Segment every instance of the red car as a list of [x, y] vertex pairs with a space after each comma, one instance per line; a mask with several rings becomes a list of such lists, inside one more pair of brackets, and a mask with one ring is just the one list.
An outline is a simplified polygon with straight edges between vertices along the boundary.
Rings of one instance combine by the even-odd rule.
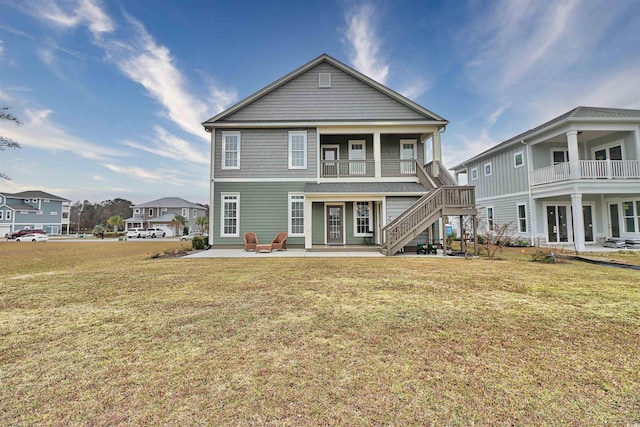
[[15, 239], [19, 237], [23, 236], [27, 234], [46, 234], [45, 230], [39, 229], [23, 229], [11, 233], [6, 236], [9, 239]]

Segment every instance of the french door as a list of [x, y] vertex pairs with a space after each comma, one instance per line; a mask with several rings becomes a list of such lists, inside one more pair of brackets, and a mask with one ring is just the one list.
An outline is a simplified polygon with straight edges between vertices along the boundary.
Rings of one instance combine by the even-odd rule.
[[569, 206], [565, 205], [550, 205], [546, 207], [547, 225], [547, 237], [548, 243], [561, 243], [570, 241], [569, 237], [571, 230], [571, 223], [570, 218], [568, 215], [569, 211]]

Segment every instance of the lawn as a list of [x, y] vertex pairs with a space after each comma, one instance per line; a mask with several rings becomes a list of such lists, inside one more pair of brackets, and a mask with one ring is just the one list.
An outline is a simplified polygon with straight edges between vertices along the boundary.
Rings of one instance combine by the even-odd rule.
[[156, 242], [28, 243], [0, 242], [0, 425], [341, 425], [638, 425], [640, 421], [640, 272], [572, 261], [564, 264], [538, 264], [516, 249], [497, 261], [409, 257], [359, 258], [153, 259], [148, 255], [180, 247], [179, 243]]

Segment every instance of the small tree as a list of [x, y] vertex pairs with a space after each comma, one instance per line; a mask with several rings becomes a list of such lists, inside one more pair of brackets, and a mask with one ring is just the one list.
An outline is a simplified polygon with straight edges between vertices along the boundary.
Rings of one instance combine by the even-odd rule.
[[111, 227], [113, 227], [114, 232], [118, 233], [118, 228], [123, 226], [124, 225], [124, 221], [121, 216], [117, 215], [113, 215], [107, 220], [107, 224]]
[[502, 252], [504, 247], [511, 243], [514, 239], [516, 232], [512, 222], [501, 224], [495, 222], [492, 228], [486, 227], [485, 232], [481, 234], [482, 240], [482, 245], [487, 252], [487, 256], [489, 260], [493, 260], [497, 252]]
[[[10, 148], [17, 149], [21, 148], [20, 144], [10, 138], [6, 137], [0, 135], [0, 151], [4, 151], [5, 148]], [[11, 114], [7, 112], [8, 107], [0, 107], [0, 119], [12, 121], [17, 125], [23, 124], [15, 117]], [[10, 180], [10, 178], [4, 173], [0, 172], [0, 179]]]
[[181, 235], [180, 231], [182, 227], [186, 224], [186, 219], [184, 216], [180, 215], [175, 215], [174, 219], [170, 222], [170, 224], [174, 229], [176, 237]]
[[208, 218], [204, 216], [201, 216], [196, 218], [196, 226], [197, 224], [201, 232], [204, 232], [208, 227]]
[[100, 235], [104, 230], [103, 226], [99, 224], [97, 225], [95, 225], [92, 230], [92, 234], [96, 236]]

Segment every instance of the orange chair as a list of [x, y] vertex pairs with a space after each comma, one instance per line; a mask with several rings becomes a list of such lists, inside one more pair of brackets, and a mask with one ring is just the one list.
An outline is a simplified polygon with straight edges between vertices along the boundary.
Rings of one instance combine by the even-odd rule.
[[244, 251], [249, 251], [251, 250], [256, 251], [258, 243], [258, 239], [256, 233], [254, 232], [246, 232], [244, 235]]
[[272, 241], [271, 243], [272, 245], [272, 249], [277, 250], [286, 250], [286, 243], [288, 235], [288, 233], [286, 232], [279, 232], [276, 236]]

